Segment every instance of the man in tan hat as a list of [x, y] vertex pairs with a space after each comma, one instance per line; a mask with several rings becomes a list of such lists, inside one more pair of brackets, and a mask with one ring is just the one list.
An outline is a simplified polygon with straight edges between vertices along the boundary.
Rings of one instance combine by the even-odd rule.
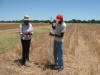
[[27, 59], [28, 62], [29, 60], [29, 51], [31, 39], [33, 32], [33, 28], [31, 23], [28, 22], [30, 21], [29, 16], [24, 16], [24, 23], [20, 24], [20, 26], [19, 30], [21, 39], [22, 47], [22, 60], [21, 64], [24, 65], [25, 65]]

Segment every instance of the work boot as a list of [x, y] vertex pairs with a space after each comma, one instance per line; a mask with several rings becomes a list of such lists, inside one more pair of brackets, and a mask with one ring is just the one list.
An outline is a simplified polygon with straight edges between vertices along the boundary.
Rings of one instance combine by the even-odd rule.
[[29, 61], [29, 58], [26, 58], [27, 61]]
[[59, 72], [63, 70], [65, 68], [59, 68], [58, 71]]
[[25, 61], [22, 59], [20, 63], [21, 63], [22, 66], [25, 66]]

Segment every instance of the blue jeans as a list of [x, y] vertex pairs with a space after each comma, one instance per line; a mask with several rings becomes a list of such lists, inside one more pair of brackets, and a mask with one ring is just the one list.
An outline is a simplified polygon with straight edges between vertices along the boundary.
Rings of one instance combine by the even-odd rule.
[[54, 60], [56, 65], [60, 66], [60, 68], [64, 68], [64, 64], [63, 51], [63, 42], [62, 41], [58, 41], [54, 40]]

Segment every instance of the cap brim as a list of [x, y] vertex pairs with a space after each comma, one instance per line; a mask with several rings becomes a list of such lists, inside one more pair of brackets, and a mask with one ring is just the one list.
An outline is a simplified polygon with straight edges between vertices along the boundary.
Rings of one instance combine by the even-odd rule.
[[57, 22], [61, 21], [61, 19], [56, 19]]

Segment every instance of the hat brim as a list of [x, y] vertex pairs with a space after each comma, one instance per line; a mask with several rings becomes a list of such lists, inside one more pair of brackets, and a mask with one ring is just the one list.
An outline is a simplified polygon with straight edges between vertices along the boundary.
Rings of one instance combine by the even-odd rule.
[[24, 19], [22, 20], [29, 21], [29, 19], [28, 19]]

